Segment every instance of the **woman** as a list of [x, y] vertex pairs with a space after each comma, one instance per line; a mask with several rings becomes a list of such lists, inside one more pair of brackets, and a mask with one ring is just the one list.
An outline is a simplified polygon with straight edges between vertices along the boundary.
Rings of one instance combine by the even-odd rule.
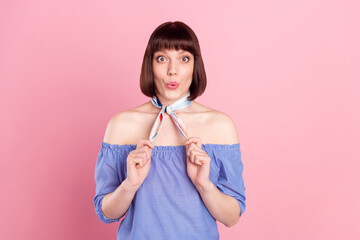
[[126, 214], [118, 229], [118, 239], [220, 239], [216, 223], [216, 219], [229, 227], [237, 223], [245, 208], [245, 189], [242, 175], [243, 167], [236, 128], [231, 118], [225, 114], [193, 101], [206, 89], [206, 76], [197, 37], [189, 27], [181, 22], [166, 22], [159, 26], [151, 35], [144, 56], [140, 79], [141, 91], [152, 100], [130, 110], [121, 112], [110, 119], [98, 157], [95, 172], [96, 186], [95, 209], [98, 216], [105, 224], [117, 221]]

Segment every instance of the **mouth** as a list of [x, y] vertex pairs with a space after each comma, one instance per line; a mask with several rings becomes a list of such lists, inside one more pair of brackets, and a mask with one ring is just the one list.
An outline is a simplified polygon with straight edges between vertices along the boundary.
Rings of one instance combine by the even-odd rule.
[[166, 84], [167, 88], [172, 89], [176, 89], [177, 88], [179, 84], [176, 82], [170, 82]]

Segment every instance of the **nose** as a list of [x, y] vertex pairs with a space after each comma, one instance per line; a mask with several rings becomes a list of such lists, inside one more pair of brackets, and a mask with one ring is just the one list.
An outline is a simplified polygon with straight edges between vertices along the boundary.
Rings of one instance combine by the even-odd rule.
[[168, 75], [173, 76], [171, 75], [175, 75], [177, 74], [177, 70], [175, 65], [174, 62], [170, 61], [168, 68]]

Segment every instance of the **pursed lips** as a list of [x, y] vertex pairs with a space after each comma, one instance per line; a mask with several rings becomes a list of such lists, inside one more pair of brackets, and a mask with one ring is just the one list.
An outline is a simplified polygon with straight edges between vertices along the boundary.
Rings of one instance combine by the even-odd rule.
[[172, 81], [172, 82], [167, 83], [167, 85], [174, 86], [180, 85], [176, 82]]

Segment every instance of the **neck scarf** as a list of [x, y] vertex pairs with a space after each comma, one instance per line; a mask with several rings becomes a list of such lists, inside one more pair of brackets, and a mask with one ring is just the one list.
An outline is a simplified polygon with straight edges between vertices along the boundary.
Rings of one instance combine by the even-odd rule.
[[161, 109], [161, 110], [156, 118], [151, 130], [149, 138], [150, 141], [153, 142], [160, 131], [163, 122], [164, 116], [166, 112], [171, 118], [175, 124], [181, 136], [185, 138], [187, 140], [188, 138], [185, 126], [181, 120], [173, 111], [184, 109], [191, 105], [192, 101], [188, 101], [187, 98], [190, 94], [190, 92], [188, 92], [185, 96], [173, 103], [169, 105], [163, 106], [157, 96], [153, 97], [151, 101], [154, 106]]

